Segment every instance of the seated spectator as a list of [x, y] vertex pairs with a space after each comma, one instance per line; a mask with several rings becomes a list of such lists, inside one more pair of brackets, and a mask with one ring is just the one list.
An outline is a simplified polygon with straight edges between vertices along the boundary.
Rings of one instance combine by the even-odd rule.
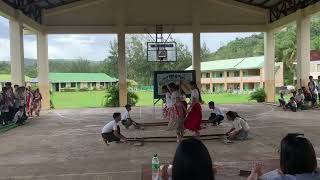
[[[208, 151], [206, 147], [200, 140], [193, 138], [190, 139], [182, 140], [177, 149], [174, 158], [172, 166], [172, 180], [215, 180], [212, 160]], [[162, 180], [166, 180], [170, 179], [170, 172], [168, 175], [168, 167], [169, 166], [165, 165], [162, 170]]]
[[207, 104], [209, 105], [209, 109], [213, 110], [213, 112], [212, 112], [210, 117], [209, 118], [209, 122], [211, 122], [213, 126], [219, 125], [224, 119], [224, 112], [218, 107], [214, 105], [216, 104], [212, 101], [211, 101]]
[[303, 108], [304, 110], [304, 99], [305, 99], [304, 95], [302, 91], [302, 89], [298, 89], [298, 92], [294, 97], [297, 104], [297, 108], [302, 110]]
[[307, 103], [311, 102], [311, 108], [314, 108], [316, 105], [316, 100], [308, 90], [304, 87], [302, 87], [302, 90], [305, 98], [305, 102]]
[[232, 128], [226, 133], [228, 136], [228, 140], [246, 140], [248, 137], [249, 132], [250, 128], [246, 120], [245, 120], [239, 116], [238, 115], [237, 113], [232, 111], [228, 111], [226, 114], [228, 120], [231, 121], [232, 121]]
[[16, 113], [13, 120], [15, 124], [16, 123], [18, 125], [24, 125], [24, 123], [27, 119], [27, 116], [25, 116], [24, 111], [24, 106], [19, 106], [19, 109]]
[[290, 109], [291, 111], [296, 112], [297, 110], [297, 103], [295, 101], [294, 97], [291, 97], [289, 102], [286, 104], [285, 109], [286, 111], [286, 109]]
[[262, 164], [254, 164], [251, 175], [249, 176], [247, 180], [255, 180], [259, 179], [264, 180], [320, 180], [320, 174], [317, 170], [317, 161], [315, 152], [313, 146], [309, 140], [305, 138], [303, 134], [289, 134], [282, 139], [280, 147], [280, 169], [275, 170], [262, 175]]
[[282, 93], [280, 93], [280, 97], [279, 102], [280, 103], [279, 107], [281, 107], [285, 108], [286, 102], [284, 98], [284, 94]]

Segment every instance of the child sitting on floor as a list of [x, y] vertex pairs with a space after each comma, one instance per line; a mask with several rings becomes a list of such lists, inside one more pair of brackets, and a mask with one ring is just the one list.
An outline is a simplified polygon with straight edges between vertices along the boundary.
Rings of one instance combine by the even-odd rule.
[[298, 89], [298, 92], [294, 97], [297, 104], [297, 108], [302, 110], [305, 109], [304, 104], [304, 99], [305, 99], [304, 95], [302, 91], [302, 89]]
[[218, 107], [216, 107], [214, 102], [212, 101], [211, 101], [207, 104], [209, 105], [209, 109], [212, 109], [213, 110], [213, 114], [212, 112], [211, 115], [209, 118], [209, 122], [211, 122], [213, 126], [215, 126], [221, 123], [224, 119], [224, 112]]
[[284, 98], [284, 94], [282, 93], [280, 93], [280, 97], [279, 102], [280, 103], [279, 107], [281, 107], [285, 108], [286, 102]]
[[121, 122], [125, 127], [127, 130], [131, 125], [136, 126], [134, 127], [138, 129], [139, 128], [139, 124], [132, 120], [130, 114], [131, 109], [131, 105], [128, 104], [124, 107], [126, 108], [126, 112], [124, 113], [123, 114], [121, 118]]
[[126, 137], [121, 134], [120, 131], [120, 127], [117, 125], [118, 123], [121, 119], [121, 113], [115, 112], [113, 115], [114, 120], [106, 124], [102, 129], [102, 134], [101, 134], [103, 139], [107, 146], [111, 142], [121, 142], [121, 139], [123, 142], [127, 142], [127, 141]]
[[297, 110], [297, 103], [295, 101], [294, 97], [291, 97], [289, 102], [288, 103], [285, 107], [286, 109], [284, 110], [289, 109], [294, 112], [298, 111]]
[[248, 137], [249, 132], [250, 128], [247, 122], [247, 121], [240, 117], [237, 113], [232, 111], [228, 111], [226, 114], [228, 120], [231, 121], [232, 121], [232, 128], [226, 133], [228, 136], [228, 140], [246, 140]]
[[13, 121], [18, 125], [24, 125], [24, 123], [27, 119], [27, 117], [24, 113], [24, 106], [19, 106], [19, 109], [15, 114]]

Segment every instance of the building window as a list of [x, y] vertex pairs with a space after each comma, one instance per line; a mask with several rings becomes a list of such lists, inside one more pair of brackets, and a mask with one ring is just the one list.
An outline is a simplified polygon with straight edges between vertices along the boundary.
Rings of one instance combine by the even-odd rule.
[[206, 78], [210, 78], [210, 73], [206, 73]]
[[238, 71], [234, 71], [234, 77], [240, 77], [240, 72]]
[[317, 64], [317, 72], [320, 72], [320, 64]]
[[230, 73], [228, 71], [227, 73], [227, 77], [229, 77]]
[[89, 81], [87, 84], [88, 89], [89, 88], [91, 87], [91, 83]]
[[206, 84], [206, 90], [209, 91], [210, 91], [210, 84]]
[[244, 70], [243, 73], [243, 77], [248, 77], [248, 74], [249, 76], [248, 70]]
[[76, 88], [76, 83], [74, 82], [71, 83], [71, 88]]
[[104, 86], [104, 82], [100, 82], [100, 86]]
[[223, 72], [213, 72], [213, 77], [216, 78], [222, 78], [223, 76]]
[[94, 87], [96, 87], [96, 82], [93, 82], [92, 85]]
[[66, 83], [61, 83], [61, 88], [66, 88]]

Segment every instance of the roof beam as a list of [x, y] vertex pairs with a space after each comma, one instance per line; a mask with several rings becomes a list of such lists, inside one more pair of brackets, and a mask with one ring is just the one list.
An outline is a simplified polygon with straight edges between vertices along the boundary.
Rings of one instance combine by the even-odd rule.
[[[53, 15], [58, 14], [64, 12], [65, 12], [79, 8], [81, 8], [94, 4], [100, 3], [106, 0], [79, 0], [75, 2], [74, 2], [64, 5], [49, 9], [47, 9], [44, 11], [45, 15], [50, 16], [48, 15]], [[62, 0], [61, 2], [63, 2]]]
[[[49, 34], [113, 34], [118, 32], [117, 26], [46, 26], [46, 32]], [[201, 33], [226, 32], [263, 32], [267, 30], [267, 25], [200, 25], [199, 29]], [[163, 32], [166, 33], [193, 33], [192, 25], [175, 25], [177, 26], [169, 25], [164, 25]], [[142, 25], [140, 26], [125, 26], [124, 28], [126, 33], [130, 33], [139, 34], [148, 32], [153, 33], [156, 31], [155, 27], [152, 25]]]
[[282, 28], [288, 24], [296, 21], [299, 17], [303, 15], [304, 16], [310, 16], [316, 13], [320, 12], [320, 2], [318, 2], [314, 4], [307, 7], [303, 9], [301, 9], [287, 16], [283, 17], [280, 19], [269, 24], [268, 25], [268, 29], [274, 29], [278, 30]]
[[208, 1], [219, 4], [226, 6], [232, 7], [240, 9], [244, 11], [246, 11], [260, 15], [265, 15], [267, 14], [267, 10], [263, 8], [252, 5], [249, 5], [245, 3], [236, 1], [234, 0], [208, 0]]
[[13, 19], [18, 20], [22, 22], [24, 26], [25, 27], [33, 31], [38, 32], [43, 32], [44, 30], [43, 26], [36, 22], [32, 19], [23, 14], [20, 10], [17, 10], [13, 8], [4, 2], [2, 1], [0, 1], [0, 15], [1, 15], [9, 19]]

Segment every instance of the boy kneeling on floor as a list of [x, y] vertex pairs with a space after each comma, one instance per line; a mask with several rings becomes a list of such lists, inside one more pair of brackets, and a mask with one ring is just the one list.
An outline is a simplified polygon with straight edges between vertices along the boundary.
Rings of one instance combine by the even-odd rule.
[[19, 106], [19, 109], [15, 114], [13, 121], [18, 125], [24, 125], [24, 122], [29, 118], [25, 115], [24, 110], [24, 106]]
[[125, 127], [127, 129], [132, 125], [137, 129], [141, 128], [140, 127], [140, 125], [136, 122], [131, 119], [130, 113], [131, 109], [131, 105], [128, 104], [124, 107], [126, 108], [126, 112], [122, 115], [121, 120], [121, 122]]
[[119, 143], [120, 142], [125, 142], [126, 144], [127, 140], [126, 137], [121, 134], [120, 132], [120, 128], [117, 123], [121, 121], [121, 113], [115, 112], [113, 115], [114, 120], [106, 124], [102, 129], [102, 134], [101, 134], [104, 141], [108, 146], [110, 142], [115, 142]]
[[250, 128], [247, 122], [247, 121], [240, 117], [237, 113], [232, 111], [228, 111], [226, 114], [228, 120], [231, 121], [232, 121], [232, 128], [226, 133], [228, 136], [228, 140], [244, 140], [248, 139], [248, 136]]

